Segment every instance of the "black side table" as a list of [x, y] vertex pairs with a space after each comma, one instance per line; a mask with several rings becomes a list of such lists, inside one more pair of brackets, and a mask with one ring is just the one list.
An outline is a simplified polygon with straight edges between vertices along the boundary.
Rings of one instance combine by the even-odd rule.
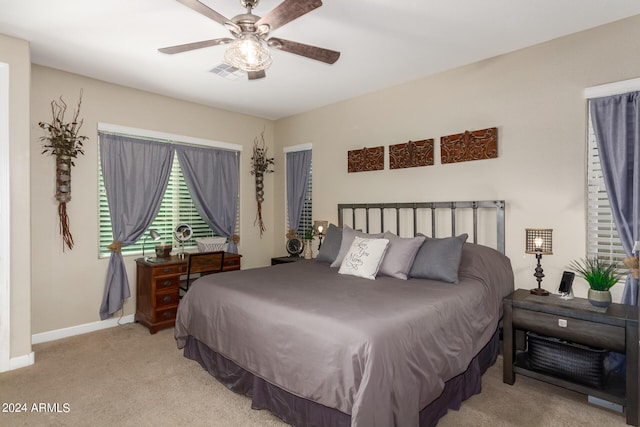
[[[567, 301], [562, 300], [556, 295], [542, 296], [532, 295], [529, 290], [519, 289], [504, 299], [503, 334], [504, 339], [503, 364], [503, 382], [512, 385], [515, 381], [516, 373], [618, 404], [625, 407], [627, 424], [638, 426], [639, 417], [638, 408], [638, 307], [612, 303], [607, 309], [596, 309], [590, 305], [586, 299], [578, 298]], [[515, 336], [517, 330], [534, 332], [549, 337], [554, 337], [578, 344], [610, 350], [625, 354], [626, 358], [626, 377], [610, 376], [603, 388], [596, 388], [530, 369], [527, 351], [518, 352], [516, 348]]]
[[282, 256], [284, 257], [279, 257], [271, 258], [271, 265], [283, 264], [292, 262], [296, 262], [304, 260], [304, 258], [299, 256]]

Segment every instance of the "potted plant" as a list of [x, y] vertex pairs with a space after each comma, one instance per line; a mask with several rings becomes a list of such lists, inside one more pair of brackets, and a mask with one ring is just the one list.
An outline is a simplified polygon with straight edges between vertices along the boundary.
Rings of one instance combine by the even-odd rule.
[[586, 280], [590, 288], [588, 292], [588, 299], [592, 305], [600, 307], [607, 307], [611, 302], [611, 297], [610, 288], [618, 282], [622, 278], [623, 274], [619, 271], [616, 263], [609, 262], [596, 257], [589, 257], [579, 260], [575, 260], [570, 263], [569, 268], [581, 277]]

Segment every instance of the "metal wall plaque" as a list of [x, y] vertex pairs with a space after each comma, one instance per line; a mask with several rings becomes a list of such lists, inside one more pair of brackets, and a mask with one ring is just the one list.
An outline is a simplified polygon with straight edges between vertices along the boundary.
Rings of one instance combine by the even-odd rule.
[[497, 158], [498, 151], [497, 148], [497, 127], [474, 131], [467, 131], [463, 133], [441, 137], [441, 164], [452, 163], [476, 160]]
[[390, 169], [398, 169], [434, 165], [434, 139], [424, 139], [426, 140], [414, 141], [410, 141], [406, 143], [393, 145], [389, 145], [389, 153]]
[[384, 170], [384, 146], [380, 146], [378, 147], [374, 147], [348, 151], [348, 172], [359, 172], [379, 170]]

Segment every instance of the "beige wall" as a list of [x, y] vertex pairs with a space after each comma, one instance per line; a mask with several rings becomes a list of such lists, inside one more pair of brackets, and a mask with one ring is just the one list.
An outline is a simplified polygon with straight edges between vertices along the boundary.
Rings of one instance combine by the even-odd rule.
[[9, 65], [9, 145], [10, 179], [10, 206], [9, 210], [11, 231], [10, 236], [10, 254], [0, 254], [0, 256], [10, 255], [10, 272], [9, 285], [11, 309], [10, 314], [10, 358], [28, 355], [31, 351], [31, 327], [30, 310], [31, 304], [30, 241], [29, 156], [29, 90], [30, 58], [28, 42], [0, 35], [0, 61]]
[[[271, 226], [261, 240], [253, 223], [256, 211], [254, 199], [255, 195], [249, 170], [253, 141], [264, 129], [267, 144], [272, 151], [273, 137], [273, 122], [206, 107], [123, 87], [52, 69], [34, 65], [32, 70], [31, 103], [31, 191], [32, 243], [32, 334], [40, 333], [99, 321], [98, 311], [102, 298], [108, 259], [98, 259], [98, 199], [97, 126], [99, 122], [239, 144], [243, 146], [241, 158], [241, 247], [243, 269], [268, 264], [273, 244]], [[84, 89], [81, 116], [85, 120], [81, 133], [89, 137], [85, 144], [85, 155], [78, 158], [72, 172], [72, 200], [68, 207], [71, 229], [75, 243], [73, 250], [64, 251], [58, 227], [57, 206], [54, 196], [55, 189], [54, 160], [50, 155], [41, 155], [40, 137], [45, 134], [36, 124], [40, 121], [51, 121], [50, 102], [61, 95], [75, 109], [80, 89]], [[125, 258], [132, 296], [124, 305], [124, 315], [135, 313], [135, 257], [129, 256]], [[265, 216], [267, 221], [272, 221], [272, 197], [267, 197]], [[267, 194], [273, 194], [273, 178], [268, 175], [266, 185]]]
[[[244, 148], [241, 165], [241, 249], [244, 269], [268, 264], [270, 256], [284, 254], [284, 162], [282, 147], [312, 142], [314, 157], [314, 217], [335, 221], [337, 202], [487, 199], [507, 199], [507, 254], [512, 260], [518, 287], [533, 287], [534, 258], [523, 253], [524, 227], [554, 227], [554, 255], [543, 258], [547, 288], [554, 289], [568, 261], [584, 255], [585, 247], [585, 87], [637, 77], [640, 73], [640, 57], [628, 53], [637, 51], [640, 34], [640, 16], [382, 91], [274, 122], [213, 109], [38, 66], [30, 71], [28, 43], [0, 36], [0, 60], [11, 65], [11, 210], [13, 230], [11, 252], [12, 356], [30, 353], [30, 335], [98, 321], [98, 310], [103, 292], [107, 261], [97, 257], [97, 122], [101, 122], [241, 144]], [[404, 142], [493, 126], [499, 127], [499, 155], [498, 159], [404, 170], [346, 174], [346, 154], [349, 149]], [[77, 246], [63, 253], [58, 227], [54, 191], [54, 166], [52, 157], [41, 155], [38, 122], [50, 118], [49, 102], [61, 95], [74, 104], [81, 87], [84, 91], [82, 113], [84, 134], [88, 136], [86, 155], [78, 159], [72, 175], [71, 229]], [[265, 212], [267, 231], [262, 240], [253, 224], [255, 217], [254, 187], [249, 171], [252, 142], [264, 128], [268, 146], [276, 156], [276, 173], [267, 176]], [[126, 261], [133, 296], [135, 292], [134, 258], [128, 257]], [[135, 312], [135, 295], [125, 303], [124, 315]], [[576, 281], [576, 295], [586, 296], [586, 284]], [[614, 298], [619, 299], [621, 289], [614, 289]]]
[[[586, 102], [583, 96], [583, 88], [640, 76], [640, 56], [636, 54], [640, 45], [640, 16], [498, 57], [282, 120], [276, 125], [276, 153], [282, 153], [283, 147], [303, 143], [313, 143], [313, 175], [314, 218], [337, 220], [336, 203], [383, 201], [424, 201], [502, 199], [507, 201], [506, 251], [512, 262], [518, 289], [537, 286], [534, 277], [535, 257], [524, 254], [524, 228], [529, 227], [549, 227], [554, 229], [553, 240], [554, 254], [543, 258], [544, 285], [554, 292], [569, 261], [585, 255], [585, 156]], [[499, 127], [499, 155], [497, 159], [444, 165], [398, 170], [347, 174], [347, 150], [431, 138], [439, 143], [440, 136], [494, 126]], [[285, 221], [276, 221], [276, 249], [281, 247]], [[576, 279], [576, 295], [586, 296], [587, 284]], [[284, 218], [284, 199], [276, 200], [276, 218]], [[611, 290], [618, 301], [621, 295], [621, 286]], [[285, 184], [280, 174], [275, 186], [280, 189]]]

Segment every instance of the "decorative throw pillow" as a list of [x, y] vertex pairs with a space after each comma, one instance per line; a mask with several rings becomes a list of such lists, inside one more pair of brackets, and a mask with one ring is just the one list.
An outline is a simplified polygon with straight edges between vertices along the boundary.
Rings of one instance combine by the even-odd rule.
[[339, 252], [335, 260], [331, 263], [330, 267], [340, 267], [344, 258], [346, 254], [350, 248], [356, 236], [363, 238], [382, 238], [384, 233], [374, 234], [369, 234], [359, 231], [355, 230], [349, 226], [345, 225], [342, 230], [342, 238]]
[[458, 283], [458, 271], [461, 258], [462, 248], [468, 237], [467, 233], [461, 235], [447, 238], [433, 238], [427, 237], [417, 253], [408, 275], [409, 277], [427, 279], [439, 280], [451, 283]]
[[379, 274], [393, 277], [405, 280], [407, 279], [407, 275], [413, 263], [418, 251], [425, 240], [425, 236], [419, 236], [411, 238], [402, 238], [388, 231], [384, 233], [384, 238], [389, 240], [389, 244], [379, 269]]
[[386, 251], [389, 241], [388, 239], [379, 238], [377, 239], [369, 239], [356, 236], [343, 261], [338, 272], [340, 274], [344, 274], [362, 277], [367, 279], [374, 280]]
[[342, 230], [333, 224], [329, 224], [326, 234], [323, 240], [318, 254], [316, 258], [317, 262], [332, 263], [336, 259], [340, 249], [342, 238]]

